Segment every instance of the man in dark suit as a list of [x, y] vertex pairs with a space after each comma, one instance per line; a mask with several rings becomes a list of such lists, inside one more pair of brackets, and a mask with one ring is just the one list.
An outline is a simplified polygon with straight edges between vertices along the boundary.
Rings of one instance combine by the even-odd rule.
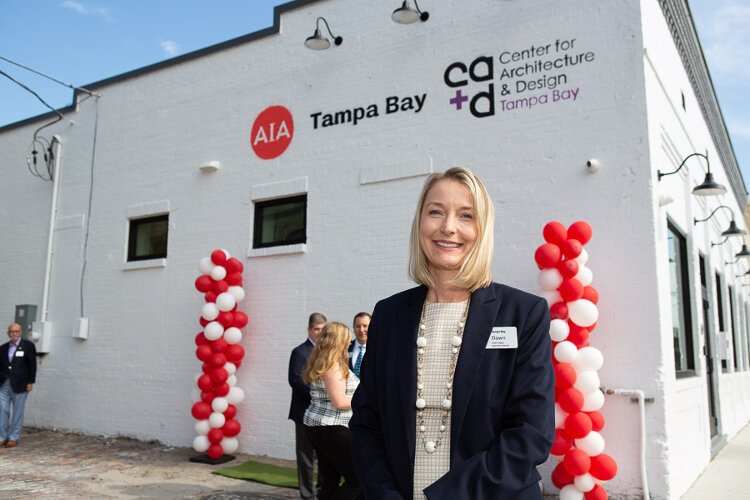
[[302, 499], [315, 499], [315, 493], [313, 484], [314, 450], [306, 434], [303, 422], [305, 412], [311, 401], [309, 386], [303, 381], [301, 375], [316, 341], [327, 321], [326, 317], [320, 313], [312, 313], [309, 318], [307, 332], [308, 338], [293, 350], [290, 357], [288, 372], [288, 382], [292, 389], [292, 399], [288, 418], [295, 422], [295, 438], [297, 469], [300, 495]]
[[33, 343], [21, 338], [22, 328], [17, 322], [9, 325], [7, 332], [10, 341], [0, 346], [0, 446], [11, 448], [16, 446], [22, 430], [25, 403], [28, 393], [32, 391], [36, 373], [36, 351]]
[[361, 363], [366, 350], [367, 337], [369, 325], [371, 318], [370, 314], [366, 312], [361, 312], [354, 316], [353, 325], [353, 330], [356, 338], [351, 343], [348, 350], [349, 354], [349, 368], [360, 378], [360, 373]]

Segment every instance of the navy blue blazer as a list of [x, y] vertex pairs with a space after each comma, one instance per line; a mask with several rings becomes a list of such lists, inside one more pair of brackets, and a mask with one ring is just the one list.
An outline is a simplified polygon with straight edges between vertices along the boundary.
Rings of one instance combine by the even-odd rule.
[[[16, 352], [11, 361], [8, 361], [8, 352], [10, 345], [10, 341], [0, 346], [0, 387], [4, 384], [6, 379], [10, 379], [11, 390], [15, 393], [25, 393], [27, 384], [34, 384], [35, 380], [37, 365], [35, 344], [25, 339], [20, 339]], [[17, 355], [20, 351], [23, 355]]]
[[288, 369], [288, 382], [292, 389], [292, 395], [290, 409], [288, 418], [300, 424], [303, 424], [304, 414], [311, 401], [310, 390], [308, 385], [302, 380], [301, 375], [314, 346], [311, 340], [308, 339], [293, 350], [290, 357]]
[[[450, 445], [450, 471], [423, 491], [429, 499], [457, 500], [462, 499], [541, 499], [537, 466], [547, 459], [554, 436], [554, 379], [547, 303], [541, 298], [507, 286], [494, 283], [473, 293], [454, 379]], [[368, 333], [368, 349], [363, 361], [361, 382], [352, 400], [353, 416], [349, 425], [353, 435], [353, 459], [366, 499], [412, 499], [416, 434], [416, 342], [418, 326], [427, 288], [421, 285], [380, 301], [375, 307]], [[486, 349], [493, 326], [517, 328], [518, 349]]]

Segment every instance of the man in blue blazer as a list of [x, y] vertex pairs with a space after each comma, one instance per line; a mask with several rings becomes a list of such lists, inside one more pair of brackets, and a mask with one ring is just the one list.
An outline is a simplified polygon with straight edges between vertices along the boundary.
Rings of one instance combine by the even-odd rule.
[[371, 315], [366, 312], [361, 312], [356, 314], [353, 320], [353, 330], [355, 338], [350, 344], [348, 349], [349, 365], [349, 369], [353, 371], [358, 378], [360, 375], [361, 365], [366, 349], [369, 324], [371, 320]]
[[326, 317], [319, 313], [312, 313], [309, 318], [307, 332], [308, 338], [293, 350], [290, 357], [288, 369], [288, 382], [292, 389], [292, 395], [290, 409], [288, 418], [295, 422], [295, 443], [299, 488], [301, 499], [315, 499], [315, 491], [313, 485], [314, 450], [306, 434], [303, 421], [305, 412], [311, 401], [309, 386], [303, 381], [301, 376], [316, 341], [327, 321]]
[[7, 333], [10, 341], [0, 346], [0, 445], [11, 448], [16, 446], [21, 433], [26, 399], [35, 382], [36, 370], [36, 351], [33, 343], [21, 338], [22, 329], [18, 323], [11, 323], [8, 328]]

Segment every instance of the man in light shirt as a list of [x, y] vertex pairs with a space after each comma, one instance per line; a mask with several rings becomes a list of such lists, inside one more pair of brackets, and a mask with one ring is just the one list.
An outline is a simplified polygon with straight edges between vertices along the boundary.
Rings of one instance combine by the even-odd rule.
[[353, 325], [353, 330], [356, 338], [351, 343], [349, 347], [349, 367], [359, 378], [362, 360], [366, 351], [366, 347], [368, 330], [371, 318], [370, 314], [365, 312], [361, 312], [354, 316]]
[[22, 328], [18, 323], [10, 323], [7, 332], [10, 341], [0, 346], [0, 447], [12, 448], [16, 446], [22, 430], [25, 402], [28, 394], [32, 391], [36, 373], [36, 351], [33, 343], [21, 338]]

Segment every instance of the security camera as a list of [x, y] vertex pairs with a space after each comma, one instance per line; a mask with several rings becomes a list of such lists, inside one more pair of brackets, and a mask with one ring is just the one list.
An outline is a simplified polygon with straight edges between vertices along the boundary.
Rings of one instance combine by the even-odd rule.
[[586, 163], [586, 167], [590, 173], [594, 173], [598, 171], [601, 165], [600, 164], [599, 160], [592, 158], [593, 159], [589, 159]]

